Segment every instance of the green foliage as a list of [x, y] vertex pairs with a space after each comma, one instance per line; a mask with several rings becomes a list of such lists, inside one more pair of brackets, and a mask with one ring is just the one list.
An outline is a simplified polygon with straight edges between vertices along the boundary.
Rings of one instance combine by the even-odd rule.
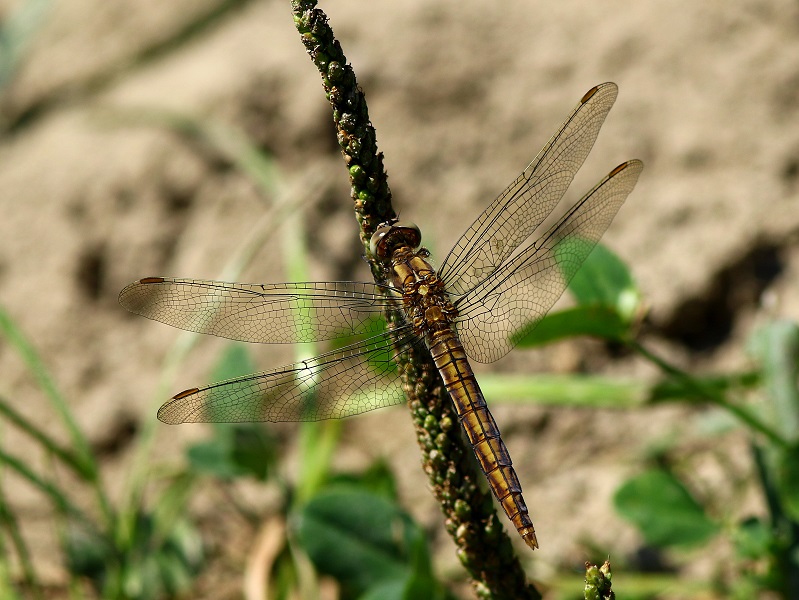
[[621, 516], [636, 525], [648, 543], [659, 547], [682, 546], [689, 547], [699, 545], [708, 541], [719, 531], [721, 526], [708, 517], [702, 505], [692, 496], [679, 479], [669, 472], [661, 469], [652, 469], [627, 480], [616, 492], [614, 499], [614, 506]]
[[[277, 458], [276, 440], [266, 427], [257, 423], [231, 424], [213, 424], [215, 431], [214, 435], [208, 440], [194, 444], [188, 449], [187, 454], [191, 467], [198, 473], [212, 475], [222, 479], [231, 479], [242, 476], [248, 476], [265, 481], [276, 466]], [[220, 381], [251, 373], [256, 369], [245, 346], [239, 343], [229, 345], [218, 362], [211, 377], [212, 381]]]
[[[318, 573], [334, 576], [342, 586], [342, 598], [446, 598], [445, 590], [433, 575], [431, 560], [423, 531], [398, 505], [395, 480], [386, 463], [380, 459], [360, 473], [331, 472], [331, 459], [340, 438], [338, 421], [317, 423], [301, 423], [298, 437], [299, 463], [295, 465], [296, 486], [280, 473], [277, 444], [267, 424], [235, 425], [214, 425], [210, 438], [187, 449], [189, 464], [194, 472], [220, 480], [223, 485], [238, 477], [255, 477], [264, 483], [277, 482], [283, 494], [283, 519], [288, 525], [288, 535], [269, 565], [269, 597], [288, 598], [299, 589], [313, 589], [316, 585], [303, 568], [299, 555], [307, 555]], [[212, 376], [214, 380], [251, 372], [254, 368], [244, 345], [232, 343], [221, 357]]]
[[578, 304], [582, 306], [594, 305], [614, 307], [623, 321], [630, 323], [638, 311], [642, 296], [627, 265], [615, 254], [602, 244], [597, 244], [584, 262], [582, 266], [574, 275], [569, 284], [569, 289]]
[[215, 424], [216, 435], [209, 440], [195, 444], [188, 449], [187, 454], [191, 467], [198, 473], [212, 475], [221, 479], [233, 479], [237, 477], [249, 476], [262, 481], [267, 479], [275, 465], [277, 456], [275, 439], [266, 428], [259, 424]]
[[172, 597], [188, 590], [203, 561], [201, 540], [197, 531], [186, 518], [178, 518], [166, 527], [158, 523], [152, 514], [138, 513], [135, 518], [130, 538], [124, 544], [114, 543], [105, 536], [83, 530], [72, 530], [65, 536], [64, 549], [67, 568], [72, 575], [87, 578], [106, 597], [133, 598], [153, 598]]
[[589, 335], [630, 348], [661, 370], [663, 377], [655, 382], [617, 382], [581, 376], [500, 377], [495, 386], [492, 377], [481, 378], [481, 385], [494, 396], [515, 399], [535, 397], [538, 402], [554, 406], [637, 407], [666, 402], [715, 405], [750, 432], [753, 459], [769, 509], [768, 516], [748, 517], [736, 524], [726, 515], [719, 516], [712, 497], [696, 498], [678, 474], [665, 467], [645, 468], [618, 487], [613, 501], [618, 514], [636, 526], [647, 544], [664, 549], [699, 549], [722, 532], [728, 533], [737, 552], [738, 579], [731, 583], [730, 593], [737, 598], [749, 598], [768, 590], [786, 598], [799, 597], [799, 440], [799, 325], [793, 322], [772, 322], [754, 333], [747, 347], [757, 366], [752, 371], [697, 376], [678, 369], [635, 340], [634, 327], [642, 312], [641, 296], [627, 267], [607, 250], [598, 245], [578, 272], [572, 274], [573, 265], [565, 264], [564, 277], [573, 276], [569, 288], [578, 304], [573, 308], [551, 314], [527, 327], [517, 341], [520, 347], [531, 347], [578, 335]]
[[299, 511], [297, 532], [299, 541], [319, 572], [334, 576], [342, 585], [343, 597], [406, 598], [432, 598], [443, 597], [443, 590], [433, 577], [424, 533], [414, 521], [394, 503], [380, 496], [356, 487], [333, 487], [318, 494]]
[[[16, 456], [4, 449], [0, 451], [0, 460], [5, 467], [23, 478], [49, 500], [61, 523], [61, 547], [68, 570], [75, 582], [82, 578], [90, 581], [98, 594], [107, 599], [145, 600], [176, 596], [187, 590], [203, 561], [201, 540], [193, 525], [185, 516], [185, 507], [195, 478], [190, 474], [179, 475], [167, 481], [152, 505], [142, 505], [140, 493], [113, 507], [100, 475], [98, 462], [84, 434], [77, 426], [70, 408], [33, 347], [8, 315], [0, 309], [0, 332], [21, 357], [68, 433], [69, 445], [61, 445], [47, 432], [15, 410], [10, 402], [0, 398], [0, 412], [9, 423], [27, 435], [49, 455], [53, 462], [69, 470], [79, 483], [81, 490], [65, 484], [51, 474], [39, 472], [26, 462], [27, 457]], [[20, 533], [13, 510], [2, 502], [3, 526], [23, 567], [23, 584], [37, 595], [41, 587], [25, 540]], [[100, 518], [93, 516], [82, 509], [77, 501], [87, 490], [95, 497]], [[4, 562], [8, 562], [8, 550], [3, 545], [0, 549]]]
[[[641, 295], [627, 266], [612, 252], [600, 244], [596, 245], [576, 274], [564, 273], [564, 277], [571, 277], [569, 289], [577, 302], [577, 306], [566, 310], [551, 313], [522, 329], [512, 340], [519, 347], [533, 347], [576, 336], [588, 335], [611, 341], [621, 341], [630, 334], [631, 327], [641, 311]], [[565, 268], [570, 263], [562, 263]]]

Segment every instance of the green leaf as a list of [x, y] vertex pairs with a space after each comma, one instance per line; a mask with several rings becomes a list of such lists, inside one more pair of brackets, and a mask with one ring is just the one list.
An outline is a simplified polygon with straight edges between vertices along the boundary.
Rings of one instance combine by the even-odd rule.
[[66, 532], [62, 539], [62, 548], [66, 561], [66, 567], [71, 574], [98, 582], [104, 577], [109, 559], [114, 553], [111, 543], [98, 532], [72, 524]]
[[446, 598], [445, 589], [431, 577], [425, 577], [410, 573], [405, 579], [394, 579], [382, 581], [369, 588], [363, 595], [359, 596], [358, 600], [433, 600]]
[[617, 256], [601, 245], [595, 246], [579, 269], [575, 272], [574, 256], [586, 251], [578, 246], [582, 244], [593, 245], [593, 241], [569, 239], [565, 246], [556, 245], [555, 254], [566, 279], [570, 279], [569, 288], [578, 303], [577, 307], [550, 314], [521, 328], [512, 338], [513, 343], [521, 347], [533, 347], [570, 337], [588, 335], [608, 340], [617, 341], [624, 339], [628, 334], [631, 326], [640, 311], [641, 295], [627, 267]]
[[602, 305], [615, 308], [621, 318], [629, 322], [635, 314], [639, 306], [641, 295], [627, 266], [618, 256], [601, 244], [597, 244], [570, 281], [569, 289], [579, 305]]
[[[415, 597], [406, 595], [406, 590], [408, 586], [407, 578], [399, 578], [381, 581], [367, 589], [363, 594], [358, 597], [358, 600], [404, 600]], [[428, 597], [426, 596], [414, 596], [418, 598]]]
[[703, 508], [691, 495], [679, 480], [670, 473], [659, 469], [654, 469], [632, 478], [623, 484], [617, 491], [614, 497], [614, 505], [620, 515], [637, 526], [648, 543], [659, 547], [676, 546], [690, 546], [702, 544], [718, 532], [719, 526], [706, 515]]
[[380, 496], [390, 501], [395, 501], [398, 499], [396, 483], [394, 476], [386, 460], [378, 459], [369, 466], [367, 470], [361, 473], [352, 474], [348, 473], [337, 474], [329, 478], [328, 484], [330, 487], [339, 486], [349, 486], [353, 488], [360, 488], [364, 490]]
[[544, 317], [534, 325], [528, 326], [512, 338], [512, 342], [520, 348], [539, 346], [570, 337], [587, 335], [609, 340], [618, 340], [623, 338], [629, 330], [629, 323], [624, 320], [614, 307], [607, 305], [585, 305], [549, 314]]
[[[195, 471], [226, 479], [242, 476], [251, 476], [261, 480], [267, 479], [277, 459], [276, 441], [265, 425], [256, 423], [226, 424], [214, 424], [214, 435], [210, 440], [194, 444], [187, 449], [187, 458]], [[251, 373], [256, 370], [246, 346], [240, 343], [229, 344], [215, 366], [211, 377], [213, 381], [222, 381]]]
[[214, 435], [210, 440], [192, 445], [187, 449], [187, 457], [195, 472], [208, 474], [224, 479], [229, 479], [242, 476], [250, 476], [260, 480], [267, 480], [277, 461], [277, 441], [264, 425], [257, 423], [245, 423], [241, 424], [220, 424], [214, 427]]
[[766, 523], [760, 519], [752, 517], [742, 522], [733, 532], [733, 539], [737, 555], [742, 559], [753, 560], [759, 560], [772, 554], [776, 542], [773, 529]]
[[250, 374], [257, 370], [246, 345], [238, 342], [234, 342], [227, 345], [214, 367], [211, 377], [211, 381], [222, 381], [233, 378]]
[[419, 555], [419, 544], [424, 544], [423, 533], [407, 514], [382, 497], [364, 491], [344, 488], [324, 491], [315, 496], [300, 512], [297, 533], [300, 543], [319, 571], [333, 576], [355, 594], [361, 594], [373, 586], [390, 581], [405, 580], [412, 572], [420, 570], [416, 560]]
[[261, 480], [266, 480], [277, 461], [278, 454], [276, 440], [264, 426], [259, 424], [240, 424], [233, 427], [233, 444], [231, 456], [233, 463], [240, 468], [242, 472]]

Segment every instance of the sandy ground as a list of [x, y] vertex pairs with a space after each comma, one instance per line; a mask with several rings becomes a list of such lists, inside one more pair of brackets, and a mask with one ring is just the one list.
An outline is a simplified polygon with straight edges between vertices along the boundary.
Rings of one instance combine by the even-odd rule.
[[[398, 209], [421, 226], [429, 245], [440, 256], [495, 194], [519, 173], [587, 89], [609, 79], [620, 85], [619, 99], [573, 189], [572, 199], [621, 161], [635, 156], [646, 163], [645, 174], [603, 240], [630, 263], [651, 308], [651, 342], [675, 359], [705, 370], [746, 365], [742, 344], [755, 325], [768, 317], [799, 318], [797, 234], [799, 230], [799, 5], [788, 0], [730, 2], [504, 2], [497, 8], [475, 0], [434, 3], [410, 0], [401, 3], [329, 2], [322, 3], [366, 94]], [[103, 466], [110, 487], [119, 494], [137, 441], [120, 432], [153, 416], [164, 357], [180, 333], [123, 312], [115, 298], [126, 282], [152, 274], [216, 279], [270, 209], [255, 185], [211, 152], [154, 126], [131, 125], [120, 116], [165, 110], [240, 130], [274, 156], [285, 188], [310, 198], [301, 213], [311, 249], [311, 279], [369, 279], [359, 253], [345, 170], [340, 162], [320, 81], [293, 28], [288, 1], [241, 2], [179, 43], [165, 44], [201, 16], [225, 4], [220, 0], [120, 3], [77, 0], [52, 5], [0, 99], [1, 120], [15, 127], [0, 139], [0, 304], [34, 343], [94, 444], [121, 438]], [[674, 407], [636, 413], [566, 411], [495, 404], [497, 421], [509, 429], [508, 443], [529, 496], [543, 548], [530, 570], [544, 577], [585, 561], [587, 546], [629, 558], [642, 544], [635, 532], [612, 514], [609, 499], [618, 483], [639, 467], [647, 448], [680, 433], [695, 456], [696, 478], [726, 497], [719, 464], [727, 457], [743, 477], [749, 468], [739, 437], [703, 438], [700, 416]], [[387, 455], [398, 472], [403, 500], [433, 532], [442, 571], [457, 568], [421, 469], [409, 418], [397, 407], [350, 420], [340, 465], [350, 467]], [[519, 353], [491, 368], [522, 371], [583, 369], [627, 376], [649, 376], [653, 370], [630, 357], [611, 362], [600, 345], [583, 341], [536, 353]], [[57, 583], [61, 574], [48, 505], [28, 486], [10, 477], [9, 495], [22, 514], [44, 578]], [[15, 351], [0, 344], [0, 393], [59, 439], [67, 438]], [[263, 282], [283, 280], [284, 232], [277, 228], [237, 279]], [[181, 369], [168, 389], [183, 389], [204, 380], [222, 345], [208, 340]], [[158, 459], [180, 461], [183, 443], [205, 436], [204, 426], [162, 427], [157, 440]], [[5, 427], [4, 444], [43, 463], [44, 458], [13, 428]], [[221, 570], [213, 597], [236, 597], [236, 567]], [[698, 561], [685, 575], [709, 577], [718, 571], [717, 560]], [[290, 358], [290, 350], [258, 349], [258, 362]], [[205, 523], [214, 522], [213, 499], [197, 499]], [[1, 0], [0, 15], [9, 14], [23, 3]], [[758, 509], [756, 499], [745, 497], [735, 510]], [[299, 193], [304, 180], [313, 182], [313, 194]]]

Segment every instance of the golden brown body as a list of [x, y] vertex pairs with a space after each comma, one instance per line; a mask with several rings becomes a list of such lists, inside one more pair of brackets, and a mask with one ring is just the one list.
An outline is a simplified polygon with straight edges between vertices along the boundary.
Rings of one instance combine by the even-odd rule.
[[452, 325], [457, 313], [433, 268], [426, 260], [428, 254], [425, 249], [414, 250], [415, 240], [403, 237], [401, 226], [392, 249], [389, 240], [382, 252], [390, 252], [391, 277], [394, 287], [402, 291], [405, 312], [418, 334], [422, 335], [445, 384], [461, 423], [492, 491], [520, 535], [531, 548], [536, 549], [538, 545], [533, 524], [522, 496], [522, 489], [497, 425], [487, 406], [463, 347]]

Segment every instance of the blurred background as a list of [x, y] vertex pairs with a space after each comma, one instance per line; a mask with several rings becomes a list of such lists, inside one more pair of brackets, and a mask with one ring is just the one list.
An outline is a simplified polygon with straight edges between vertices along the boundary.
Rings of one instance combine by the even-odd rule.
[[[135, 2], [0, 0], [3, 34], [0, 56], [0, 301], [7, 327], [0, 349], [0, 397], [59, 448], [77, 440], [57, 415], [48, 386], [53, 385], [100, 470], [94, 486], [53, 460], [52, 449], [12, 422], [1, 427], [2, 447], [60, 489], [75, 505], [115, 530], [113, 510], [97, 509], [99, 481], [108, 507], [152, 506], [189, 468], [185, 448], [211, 438], [211, 426], [155, 424], [156, 408], [173, 393], [209, 380], [230, 347], [222, 340], [185, 338], [180, 332], [126, 313], [117, 303], [118, 291], [132, 280], [151, 275], [261, 282], [291, 280], [293, 255], [301, 253], [307, 280], [369, 280], [349, 199], [349, 185], [318, 74], [299, 40], [287, 0], [187, 0]], [[524, 168], [587, 89], [606, 80], [619, 84], [619, 98], [568, 196], [574, 200], [622, 160], [639, 157], [647, 165], [637, 187], [602, 240], [628, 264], [649, 310], [641, 332], [662, 355], [693, 372], [748, 372], [752, 358], [745, 341], [766, 320], [799, 318], [799, 204], [799, 4], [786, 0], [730, 3], [532, 2], [408, 2], [396, 3], [322, 3], [366, 96], [398, 212], [418, 224], [438, 260], [488, 202]], [[614, 493], [644, 462], [679, 440], [679, 463], [720, 520], [765, 513], [766, 502], [757, 484], [746, 431], [712, 424], [714, 411], [678, 402], [639, 410], [540, 406], [531, 391], [529, 401], [511, 403], [488, 397], [520, 475], [543, 549], [523, 557], [529, 573], [552, 587], [588, 560], [616, 560], [630, 572], [667, 573], [672, 581], [699, 582], [703, 594], [727, 581], [732, 545], [723, 535], [686, 554], [659, 551], [613, 509]], [[176, 589], [190, 597], [241, 598], [245, 570], [251, 577], [284, 499], [279, 485], [244, 476], [213, 482], [206, 472], [173, 496], [193, 533], [177, 540], [188, 576]], [[424, 530], [435, 570], [459, 596], [470, 594], [423, 471], [408, 410], [400, 405], [344, 421], [330, 462], [337, 471], [359, 471], [383, 459], [396, 482], [398, 502]], [[68, 590], [78, 550], [65, 562], [64, 539], [80, 539], [97, 554], [93, 534], [75, 536], [52, 495], [14, 468], [4, 468], [2, 496], [31, 555], [28, 562], [5, 544], [13, 581], [31, 570], [50, 598]], [[477, 374], [587, 373], [650, 382], [658, 370], [634, 355], [594, 340], [580, 338], [533, 351], [520, 350]], [[270, 427], [277, 456], [275, 469], [297, 486], [299, 425]], [[254, 370], [294, 360], [293, 348], [249, 348]], [[12, 340], [18, 333], [42, 361], [33, 361]], [[694, 597], [684, 590], [657, 597]]]

